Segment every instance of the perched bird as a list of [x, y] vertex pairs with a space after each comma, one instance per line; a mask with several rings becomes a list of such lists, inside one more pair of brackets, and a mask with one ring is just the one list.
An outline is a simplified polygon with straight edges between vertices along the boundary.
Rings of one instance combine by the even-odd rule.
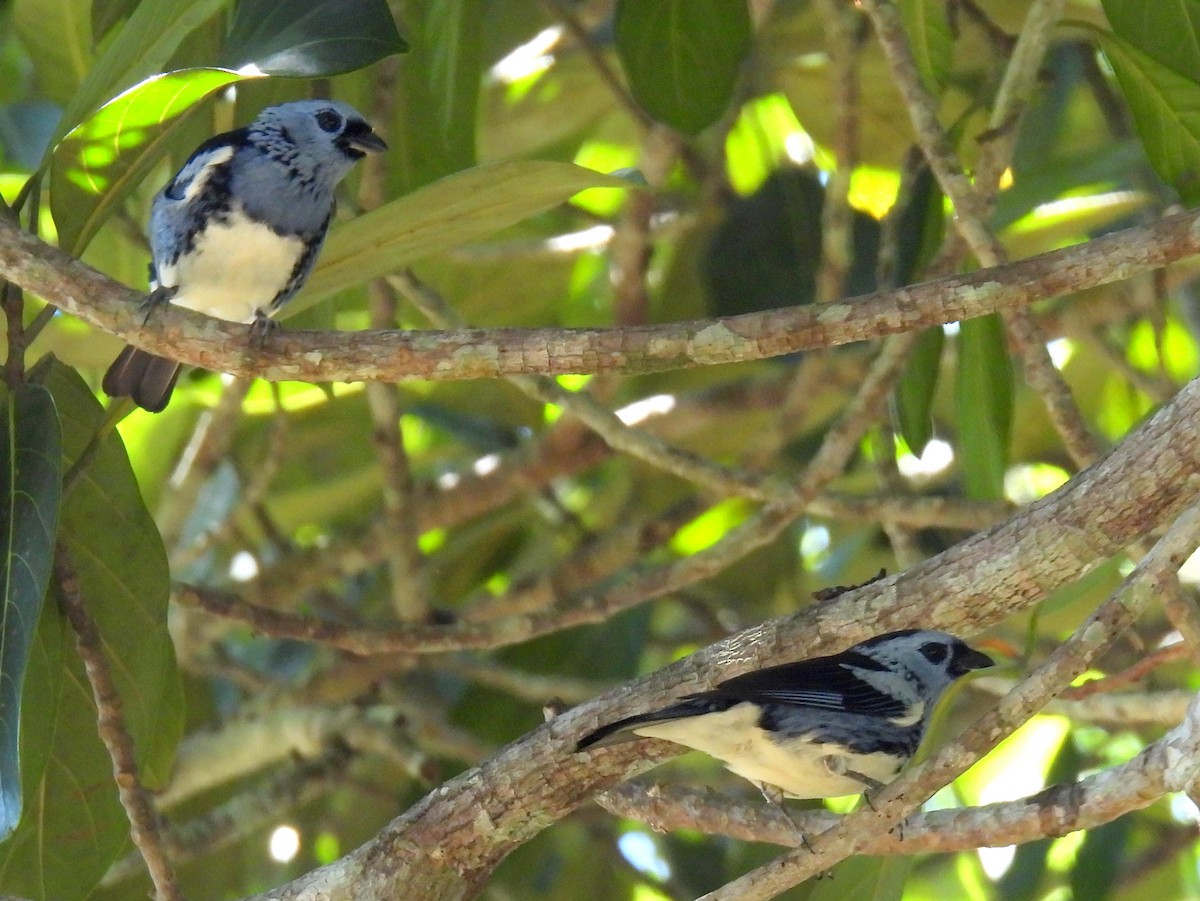
[[[225, 320], [252, 323], [252, 334], [266, 335], [269, 316], [298, 291], [310, 273], [334, 213], [334, 189], [364, 154], [388, 149], [360, 114], [344, 103], [324, 99], [286, 103], [264, 109], [249, 126], [216, 136], [201, 144], [154, 200], [150, 218], [151, 292], [146, 302], [148, 311], [165, 301]], [[167, 405], [181, 367], [177, 362], [127, 346], [106, 372], [102, 387], [111, 397], [130, 396], [144, 409], [157, 413]]]
[[758, 785], [768, 798], [820, 798], [856, 794], [891, 781], [917, 750], [936, 701], [954, 681], [972, 670], [993, 666], [993, 660], [952, 635], [932, 630], [904, 630], [872, 638], [838, 654], [768, 668], [721, 682], [712, 690], [690, 695], [663, 709], [628, 717], [597, 729], [578, 742], [577, 751], [639, 737], [662, 738], [704, 752], [724, 762], [728, 769]]

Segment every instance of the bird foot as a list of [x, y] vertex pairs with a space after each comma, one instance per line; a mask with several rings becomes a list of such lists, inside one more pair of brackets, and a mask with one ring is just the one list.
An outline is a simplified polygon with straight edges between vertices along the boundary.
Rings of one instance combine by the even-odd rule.
[[775, 808], [784, 815], [794, 828], [799, 837], [800, 845], [811, 853], [815, 853], [801, 824], [793, 817], [792, 813], [784, 804], [784, 794], [778, 787], [758, 782], [758, 787], [769, 805]]
[[264, 348], [269, 337], [283, 328], [278, 322], [268, 317], [261, 309], [256, 309], [254, 321], [250, 325], [250, 333], [249, 338], [250, 344], [259, 350]]
[[147, 325], [151, 316], [156, 309], [169, 302], [177, 292], [177, 287], [158, 286], [143, 298], [138, 308], [143, 314], [142, 326]]

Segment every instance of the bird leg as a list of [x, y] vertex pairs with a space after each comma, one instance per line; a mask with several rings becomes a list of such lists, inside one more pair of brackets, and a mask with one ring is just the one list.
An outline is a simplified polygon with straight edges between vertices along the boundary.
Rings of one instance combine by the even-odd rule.
[[862, 784], [864, 788], [862, 795], [863, 800], [872, 811], [876, 810], [870, 798], [870, 792], [876, 791], [882, 788], [885, 784], [862, 773], [853, 770], [845, 769], [842, 774]]
[[151, 316], [155, 310], [164, 304], [169, 302], [179, 289], [175, 286], [158, 286], [145, 296], [139, 305], [139, 309], [143, 314], [142, 326], [147, 325]]
[[270, 336], [281, 329], [281, 325], [270, 317], [260, 309], [256, 309], [254, 319], [250, 326], [250, 332], [249, 341], [251, 345], [260, 350], [264, 348]]
[[784, 793], [780, 788], [766, 783], [755, 783], [768, 803], [784, 815], [796, 830], [799, 835], [801, 845], [811, 853], [815, 853], [811, 846], [807, 836], [800, 824], [792, 815], [791, 811], [784, 805]]

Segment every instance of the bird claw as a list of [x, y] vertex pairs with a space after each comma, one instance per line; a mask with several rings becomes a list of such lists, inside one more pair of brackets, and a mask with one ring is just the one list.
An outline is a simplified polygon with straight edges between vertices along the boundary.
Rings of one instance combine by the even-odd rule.
[[264, 348], [270, 336], [281, 329], [281, 325], [276, 321], [270, 318], [260, 310], [256, 310], [254, 320], [250, 325], [250, 334], [249, 338], [250, 344], [260, 351]]
[[155, 288], [144, 297], [139, 306], [139, 310], [143, 313], [142, 327], [146, 326], [153, 312], [164, 304], [169, 302], [179, 289], [175, 287], [160, 286]]
[[783, 791], [777, 787], [763, 783], [758, 783], [758, 788], [769, 804], [783, 814], [795, 829], [799, 837], [800, 845], [811, 853], [816, 853], [810, 843], [808, 836], [800, 824], [793, 816], [791, 811], [783, 804], [784, 798]]

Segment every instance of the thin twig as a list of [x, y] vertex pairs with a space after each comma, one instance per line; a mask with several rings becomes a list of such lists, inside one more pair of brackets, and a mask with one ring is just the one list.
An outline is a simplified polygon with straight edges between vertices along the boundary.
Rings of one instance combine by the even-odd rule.
[[861, 12], [841, 0], [820, 0], [819, 6], [830, 60], [831, 93], [835, 122], [833, 149], [837, 163], [826, 184], [820, 220], [822, 245], [820, 266], [817, 276], [817, 298], [819, 302], [833, 301], [843, 297], [845, 280], [853, 261], [853, 210], [849, 201], [851, 179], [859, 158], [859, 64], [862, 45], [860, 26], [862, 22]]
[[[890, 0], [862, 0], [862, 5], [872, 19], [894, 79], [903, 96], [920, 145], [938, 181], [954, 206], [956, 227], [984, 267], [1003, 266], [1008, 256], [986, 222], [993, 198], [985, 185], [982, 195], [971, 184], [945, 130], [939, 122], [936, 102], [923, 84], [898, 10]], [[1045, 338], [1028, 311], [1005, 311], [1005, 323], [1021, 354], [1027, 379], [1043, 400], [1051, 420], [1072, 457], [1081, 468], [1095, 461], [1100, 450], [1062, 377], [1050, 359]], [[1003, 103], [993, 113], [998, 134], [992, 140], [988, 177], [998, 179], [1016, 142], [1005, 137], [1006, 130], [1015, 130], [1048, 41], [1049, 23], [1057, 20], [1063, 0], [1039, 0], [1031, 9], [1004, 82]]]
[[252, 380], [241, 378], [223, 378], [221, 395], [215, 406], [201, 414], [169, 480], [169, 490], [165, 491], [156, 518], [166, 546], [172, 547], [176, 544], [185, 523], [193, 511], [202, 491], [206, 488], [220, 463], [226, 458], [237, 434], [237, 427], [242, 415], [242, 404], [252, 385]]
[[[763, 501], [768, 496], [761, 479], [738, 471], [672, 445], [658, 437], [626, 425], [617, 414], [603, 406], [585, 389], [578, 392], [568, 391], [549, 377], [511, 376], [507, 379], [522, 392], [544, 403], [556, 404], [598, 434], [613, 449], [628, 454], [666, 471], [720, 493], [744, 496]], [[461, 327], [461, 320], [451, 307], [432, 288], [418, 280], [410, 270], [389, 279], [431, 321], [442, 326]]]
[[[390, 579], [390, 599], [396, 615], [401, 621], [418, 622], [428, 618], [430, 603], [427, 575], [419, 545], [420, 534], [412, 471], [404, 440], [401, 396], [396, 385], [379, 382], [367, 382], [365, 390], [373, 426], [372, 436], [382, 477], [383, 530], [381, 535]], [[372, 97], [372, 122], [387, 123], [394, 119], [395, 95], [398, 61], [395, 57], [380, 62], [374, 74]], [[383, 154], [375, 154], [364, 160], [358, 199], [363, 210], [375, 209], [384, 203], [387, 162]], [[371, 327], [381, 329], [395, 328], [397, 324], [397, 307], [395, 294], [384, 279], [374, 279], [367, 285]], [[386, 129], [380, 135], [388, 137]]]
[[629, 572], [545, 610], [478, 623], [458, 623], [451, 626], [357, 627], [280, 612], [246, 602], [239, 597], [198, 586], [176, 586], [176, 601], [199, 606], [216, 615], [240, 621], [268, 635], [327, 643], [356, 654], [424, 653], [500, 647], [580, 625], [601, 622], [622, 611], [710, 577], [775, 538], [803, 512], [819, 490], [839, 475], [854, 453], [863, 434], [880, 415], [915, 337], [905, 335], [888, 339], [854, 399], [848, 405], [838, 423], [827, 431], [822, 443], [797, 484], [779, 499], [771, 502], [711, 546], [688, 557], [659, 566], [635, 566]]
[[177, 886], [164, 848], [160, 824], [150, 795], [141, 782], [131, 736], [126, 727], [121, 710], [121, 700], [116, 690], [102, 647], [101, 637], [81, 595], [79, 583], [66, 546], [59, 542], [55, 557], [55, 574], [61, 589], [61, 607], [76, 636], [76, 645], [91, 687], [97, 711], [97, 730], [112, 760], [114, 778], [122, 805], [130, 822], [130, 834], [150, 874], [158, 901], [184, 901]]
[[[312, 761], [300, 761], [293, 766], [271, 776], [267, 781], [233, 797], [219, 806], [191, 820], [166, 827], [163, 842], [177, 864], [215, 853], [266, 825], [322, 796], [335, 786], [350, 757], [347, 747], [336, 746], [324, 756]], [[144, 860], [135, 852], [115, 862], [101, 881], [101, 886], [111, 886], [146, 872]]]

